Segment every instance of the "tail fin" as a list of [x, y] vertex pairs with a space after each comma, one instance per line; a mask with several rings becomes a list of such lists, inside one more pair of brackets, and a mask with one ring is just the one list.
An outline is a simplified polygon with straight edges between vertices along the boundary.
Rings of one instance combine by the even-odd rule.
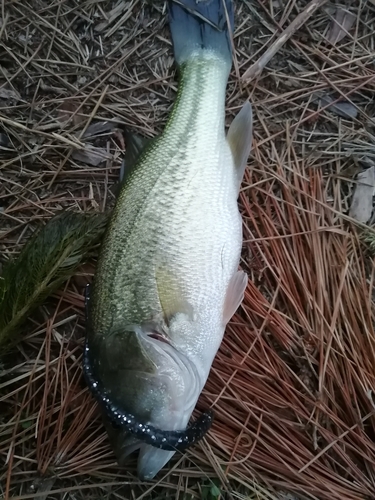
[[230, 63], [232, 59], [230, 33], [233, 29], [234, 21], [232, 0], [168, 0], [170, 28], [173, 42], [175, 59], [179, 66], [188, 60], [195, 51], [202, 49], [215, 52]]

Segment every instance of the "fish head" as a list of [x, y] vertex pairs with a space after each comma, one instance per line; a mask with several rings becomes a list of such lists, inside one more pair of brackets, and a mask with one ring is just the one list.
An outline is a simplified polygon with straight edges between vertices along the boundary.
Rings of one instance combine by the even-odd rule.
[[[98, 399], [102, 399], [103, 418], [119, 464], [123, 464], [128, 455], [139, 449], [138, 468], [138, 475], [144, 479], [151, 479], [172, 457], [182, 438], [190, 440], [189, 445], [200, 439], [208, 429], [211, 423], [200, 425], [199, 420], [188, 431], [184, 432], [201, 390], [201, 381], [195, 366], [187, 356], [174, 347], [167, 336], [162, 334], [161, 329], [148, 324], [141, 327], [135, 326], [111, 334], [100, 347], [93, 342], [87, 344], [84, 353], [84, 370], [88, 384]], [[159, 443], [147, 444], [144, 439], [144, 435], [139, 432], [139, 427], [146, 431], [146, 425], [149, 429], [157, 429]], [[114, 425], [113, 415], [126, 417], [125, 424], [131, 422], [131, 426], [125, 425]], [[173, 449], [160, 448], [160, 442], [167, 440], [174, 439]], [[183, 317], [177, 317], [173, 327], [184, 326], [182, 331], [186, 331]], [[99, 373], [99, 383], [95, 377], [94, 373]], [[99, 348], [101, 356], [96, 356]], [[94, 360], [99, 359], [99, 363]]]
[[[86, 381], [101, 407], [108, 434], [119, 463], [123, 463], [132, 452], [139, 450], [138, 465], [138, 477], [150, 480], [170, 459], [177, 449], [182, 451], [201, 439], [212, 425], [212, 412], [205, 412], [187, 428], [188, 423], [204, 384], [205, 378], [195, 361], [193, 345], [195, 340], [202, 337], [193, 307], [184, 300], [174, 275], [162, 266], [157, 266], [156, 273], [161, 310], [151, 316], [150, 322], [128, 325], [120, 311], [112, 314], [104, 329], [95, 324], [94, 315], [87, 314], [87, 339], [83, 362]], [[193, 341], [185, 345], [184, 338]]]
[[199, 396], [201, 388], [201, 381], [195, 365], [184, 353], [180, 352], [159, 325], [150, 324], [144, 325], [128, 325], [101, 339], [100, 345], [91, 344], [93, 367], [103, 388], [113, 404], [122, 411], [133, 416], [141, 423], [165, 430], [173, 430], [185, 428]]

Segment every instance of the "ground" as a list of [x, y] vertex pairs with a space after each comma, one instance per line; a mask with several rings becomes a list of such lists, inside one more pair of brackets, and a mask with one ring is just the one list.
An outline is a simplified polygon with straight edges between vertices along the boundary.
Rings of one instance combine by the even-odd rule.
[[[310, 16], [307, 0], [236, 0], [235, 57], [227, 93], [227, 125], [247, 98], [255, 111], [253, 148], [239, 200], [245, 226], [242, 265], [251, 278], [243, 304], [229, 326], [198, 406], [199, 410], [213, 404], [216, 421], [206, 440], [175, 460], [158, 476], [158, 482], [140, 483], [135, 476], [135, 460], [123, 469], [116, 465], [97, 409], [82, 380], [80, 363], [84, 333], [83, 292], [95, 269], [95, 259], [91, 260], [32, 316], [24, 328], [24, 341], [2, 359], [0, 378], [0, 452], [5, 464], [0, 485], [4, 498], [93, 499], [204, 498], [303, 498], [325, 500], [374, 499], [375, 423], [373, 392], [375, 388], [375, 348], [373, 286], [372, 227], [354, 221], [349, 211], [357, 174], [373, 166], [374, 155], [374, 30], [375, 8], [373, 0], [341, 3], [317, 1], [320, 6]], [[125, 148], [123, 130], [131, 130], [151, 138], [162, 130], [174, 99], [177, 83], [164, 2], [89, 0], [28, 0], [2, 1], [0, 18], [0, 264], [16, 256], [31, 234], [61, 209], [110, 212], [115, 199], [122, 158]], [[270, 48], [277, 50], [255, 78], [252, 68]], [[302, 19], [300, 28], [294, 32], [292, 21]], [[280, 35], [292, 34], [281, 46]]]

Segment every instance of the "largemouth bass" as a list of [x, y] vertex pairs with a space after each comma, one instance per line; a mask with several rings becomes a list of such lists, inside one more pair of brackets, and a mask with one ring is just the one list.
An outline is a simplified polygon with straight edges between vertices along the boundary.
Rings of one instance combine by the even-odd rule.
[[209, 374], [213, 360], [221, 343], [226, 325], [242, 301], [248, 276], [238, 269], [242, 243], [242, 223], [237, 203], [238, 194], [251, 146], [252, 113], [250, 103], [246, 103], [234, 120], [225, 137], [225, 93], [232, 62], [230, 33], [233, 29], [233, 6], [231, 0], [169, 0], [168, 7], [174, 53], [179, 72], [178, 94], [171, 114], [162, 135], [148, 143], [144, 151], [127, 171], [102, 246], [92, 290], [89, 297], [87, 339], [84, 355], [84, 371], [88, 385], [102, 407], [119, 462], [134, 451], [139, 449], [138, 474], [141, 479], [152, 479], [177, 450], [183, 450], [200, 439], [211, 425], [212, 413], [206, 412], [188, 428], [189, 420]]

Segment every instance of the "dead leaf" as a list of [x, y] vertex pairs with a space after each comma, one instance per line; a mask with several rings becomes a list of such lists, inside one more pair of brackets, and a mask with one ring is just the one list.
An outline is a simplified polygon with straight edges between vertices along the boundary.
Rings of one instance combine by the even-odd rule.
[[[98, 121], [100, 122], [95, 122], [89, 125], [89, 126], [83, 135], [82, 138], [86, 138], [91, 137], [102, 134], [105, 134], [110, 132], [118, 126], [115, 122], [103, 121]], [[81, 132], [77, 132], [76, 137], [80, 136]]]
[[371, 217], [373, 209], [373, 197], [375, 193], [375, 165], [358, 174], [357, 181], [352, 200], [349, 216], [365, 224]]
[[[327, 109], [333, 113], [343, 118], [352, 119], [356, 118], [358, 114], [358, 109], [351, 103], [343, 100], [330, 105]], [[321, 105], [324, 107], [330, 103], [335, 101], [336, 99], [329, 95], [321, 96]]]
[[0, 132], [0, 147], [4, 148], [8, 148], [10, 145], [10, 140], [8, 136], [4, 133]]
[[125, 1], [122, 1], [113, 9], [107, 14], [107, 20], [100, 23], [94, 28], [96, 32], [103, 32], [109, 25], [113, 23], [114, 20], [121, 15], [123, 11], [126, 7], [127, 5]]
[[84, 150], [75, 150], [72, 154], [72, 158], [77, 161], [80, 161], [89, 165], [93, 166], [97, 166], [104, 161], [109, 159], [113, 156], [109, 154], [104, 148], [97, 148], [87, 145]]
[[34, 482], [35, 483], [33, 484], [38, 486], [35, 492], [35, 498], [37, 498], [40, 500], [45, 500], [49, 497], [49, 493], [53, 487], [54, 484], [56, 480], [56, 477], [51, 477], [49, 478], [44, 478]]
[[121, 129], [116, 128], [113, 132], [113, 136], [116, 141], [116, 138], [120, 146], [120, 148], [123, 152], [125, 149], [125, 145], [124, 136], [121, 130]]
[[20, 94], [16, 91], [12, 89], [8, 89], [4, 87], [0, 87], [0, 98], [3, 99], [13, 99], [17, 101], [21, 100], [21, 98]]
[[78, 103], [72, 100], [67, 99], [59, 106], [58, 111], [58, 120], [62, 122], [66, 122], [72, 118], [73, 125], [78, 125], [83, 122], [86, 121], [86, 117], [79, 113], [75, 113], [78, 108]]
[[273, 0], [272, 3], [272, 7], [275, 9], [280, 9], [282, 6], [282, 2], [281, 4], [280, 0]]
[[355, 15], [349, 11], [340, 7], [338, 7], [334, 12], [329, 31], [327, 36], [327, 40], [334, 45], [339, 42], [347, 35], [349, 31], [352, 27], [356, 19]]

